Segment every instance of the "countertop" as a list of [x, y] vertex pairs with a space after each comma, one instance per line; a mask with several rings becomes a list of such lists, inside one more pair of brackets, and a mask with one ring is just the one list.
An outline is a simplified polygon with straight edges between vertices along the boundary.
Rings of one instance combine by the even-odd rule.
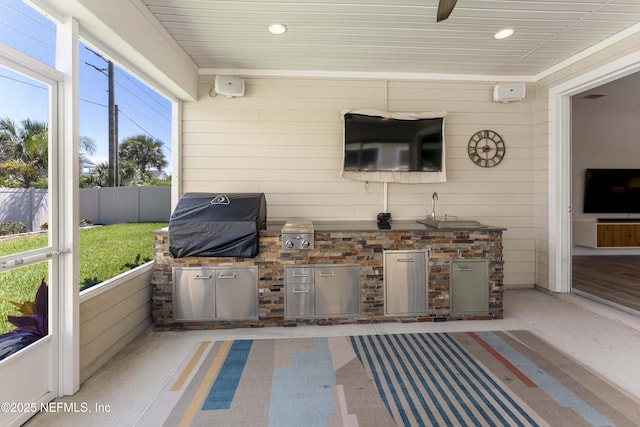
[[[356, 220], [350, 221], [315, 221], [314, 219], [313, 224], [316, 232], [346, 231], [353, 232], [361, 231], [365, 232], [374, 231], [420, 231], [424, 230], [437, 231], [463, 231], [470, 230], [495, 231], [506, 230], [502, 227], [496, 227], [488, 225], [483, 225], [480, 227], [459, 227], [437, 228], [424, 225], [414, 220], [407, 220], [391, 221], [389, 229], [380, 229], [377, 225], [377, 221]], [[267, 231], [275, 231], [280, 232], [284, 221], [267, 221]]]
[[[488, 231], [502, 231], [507, 230], [503, 227], [498, 227], [484, 224], [479, 227], [461, 227], [437, 228], [424, 225], [414, 220], [407, 220], [391, 221], [389, 229], [379, 228], [376, 221], [356, 220], [351, 221], [345, 220], [343, 221], [313, 221], [314, 229], [317, 232], [359, 232], [382, 231], [420, 231], [424, 230], [437, 231], [467, 231], [471, 230]], [[267, 221], [266, 231], [280, 233], [285, 221]], [[168, 232], [168, 226], [154, 231], [158, 233], [164, 233]]]

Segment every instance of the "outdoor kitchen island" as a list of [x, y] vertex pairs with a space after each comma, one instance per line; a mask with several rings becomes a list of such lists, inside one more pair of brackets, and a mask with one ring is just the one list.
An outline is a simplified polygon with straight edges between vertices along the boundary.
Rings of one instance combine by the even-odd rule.
[[[156, 330], [233, 328], [238, 327], [293, 326], [300, 324], [319, 324], [326, 325], [352, 323], [437, 321], [475, 319], [501, 319], [503, 315], [503, 265], [502, 228], [494, 226], [437, 228], [426, 226], [415, 221], [392, 221], [390, 228], [380, 229], [375, 221], [313, 221], [313, 244], [310, 248], [288, 249], [282, 239], [283, 222], [267, 222], [266, 229], [259, 231], [259, 252], [254, 258], [207, 257], [191, 256], [175, 258], [170, 254], [168, 229], [157, 230], [154, 241], [154, 257], [152, 313]], [[236, 266], [241, 274], [247, 269], [255, 272], [255, 285], [244, 283], [242, 313], [235, 313], [219, 297], [215, 304], [221, 308], [217, 313], [212, 309], [210, 317], [198, 315], [191, 319], [176, 314], [177, 285], [173, 282], [177, 272], [185, 272], [195, 279], [211, 278], [207, 271], [230, 273]], [[318, 312], [316, 300], [316, 312], [287, 307], [295, 298], [319, 291], [318, 280], [325, 282], [321, 271], [329, 269], [327, 276], [334, 276], [334, 270], [341, 272], [344, 267], [357, 273], [354, 280], [345, 284], [336, 282], [337, 286], [351, 288], [343, 295], [356, 301], [345, 305], [345, 312]], [[309, 281], [306, 272], [311, 272], [311, 284], [306, 287], [294, 288]], [[400, 270], [389, 265], [392, 261], [401, 263]], [[195, 304], [202, 304], [202, 298], [197, 295]], [[414, 289], [408, 288], [406, 282], [414, 282]], [[344, 291], [334, 286], [324, 288]], [[390, 277], [385, 278], [385, 265]], [[312, 282], [316, 270], [316, 284]]]

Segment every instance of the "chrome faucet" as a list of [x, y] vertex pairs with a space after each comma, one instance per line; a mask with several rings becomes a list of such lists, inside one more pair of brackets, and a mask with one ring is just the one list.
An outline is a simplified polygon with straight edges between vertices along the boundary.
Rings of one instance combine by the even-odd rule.
[[436, 219], [436, 201], [438, 200], [438, 196], [437, 192], [433, 192], [432, 197], [432, 208], [431, 217], [432, 219]]

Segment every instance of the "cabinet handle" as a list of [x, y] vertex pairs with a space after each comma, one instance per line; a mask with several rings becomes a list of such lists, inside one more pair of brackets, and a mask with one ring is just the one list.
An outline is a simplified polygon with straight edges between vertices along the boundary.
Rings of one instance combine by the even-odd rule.
[[206, 276], [202, 276], [198, 274], [195, 274], [193, 277], [193, 279], [200, 279], [204, 280], [211, 279], [213, 276], [210, 274]]
[[235, 272], [230, 274], [227, 274], [223, 272], [217, 277], [220, 279], [234, 279], [236, 278], [236, 274]]
[[464, 267], [456, 266], [456, 270], [459, 271], [474, 271], [475, 269], [471, 267]]
[[319, 272], [319, 276], [322, 277], [331, 277], [335, 276], [335, 272], [333, 270], [329, 272], [323, 272], [321, 269]]
[[292, 277], [309, 277], [309, 274], [301, 273], [294, 273], [293, 272]]
[[293, 290], [292, 294], [298, 294], [309, 293], [309, 290]]
[[415, 262], [415, 259], [413, 258], [399, 258], [395, 261], [400, 262]]

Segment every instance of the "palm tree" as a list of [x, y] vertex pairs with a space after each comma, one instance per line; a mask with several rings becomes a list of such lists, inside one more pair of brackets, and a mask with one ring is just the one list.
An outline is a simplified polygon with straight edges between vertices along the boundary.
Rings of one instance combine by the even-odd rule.
[[[47, 188], [48, 166], [48, 126], [46, 122], [27, 119], [22, 120], [18, 126], [11, 118], [5, 117], [0, 119], [0, 181], [3, 185], [26, 188], [31, 187]], [[81, 136], [79, 139], [80, 157], [81, 162], [85, 155], [95, 153], [96, 143], [91, 137]]]
[[160, 170], [168, 164], [162, 151], [162, 142], [153, 138], [143, 135], [125, 138], [119, 148], [119, 157], [124, 160], [129, 160], [136, 164], [140, 175], [140, 179], [143, 179], [149, 175], [148, 172], [150, 168], [154, 167]]
[[[80, 178], [80, 188], [105, 187], [109, 187], [109, 166], [107, 162], [103, 162], [98, 164], [88, 173], [83, 174]], [[138, 174], [137, 165], [130, 161], [125, 160], [120, 163], [119, 172], [120, 182], [122, 186], [136, 185], [142, 182], [137, 175]]]
[[8, 118], [0, 118], [0, 162], [11, 159], [14, 157], [15, 148], [17, 132], [14, 122]]
[[48, 126], [46, 122], [23, 119], [18, 127], [10, 118], [0, 118], [0, 179], [12, 186], [22, 187], [45, 186], [48, 173]]

